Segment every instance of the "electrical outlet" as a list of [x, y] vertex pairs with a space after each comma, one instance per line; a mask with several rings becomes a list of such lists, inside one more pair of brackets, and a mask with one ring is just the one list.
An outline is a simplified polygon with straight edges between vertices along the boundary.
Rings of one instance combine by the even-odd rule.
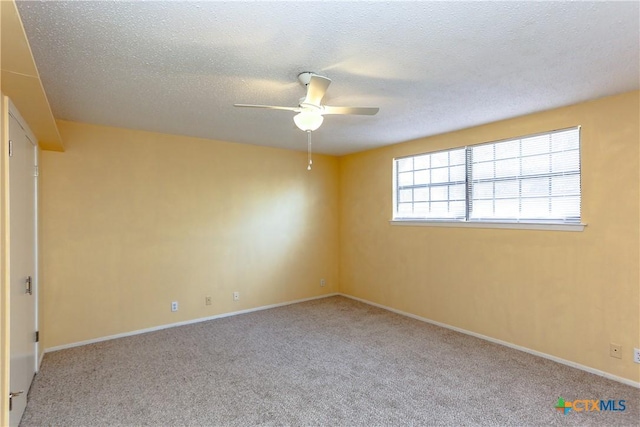
[[175, 301], [171, 303], [171, 311], [174, 312], [178, 311], [178, 303], [179, 302]]
[[621, 359], [622, 357], [622, 346], [618, 344], [610, 343], [610, 355], [611, 357]]
[[206, 296], [205, 301], [205, 305], [212, 305], [212, 297], [210, 296]]
[[640, 363], [640, 348], [634, 348], [634, 362], [636, 363]]
[[239, 292], [235, 291], [237, 292], [233, 292], [233, 299], [234, 301], [238, 301], [240, 297], [239, 294]]
[[320, 286], [322, 287], [326, 286], [326, 280], [324, 279], [320, 279]]

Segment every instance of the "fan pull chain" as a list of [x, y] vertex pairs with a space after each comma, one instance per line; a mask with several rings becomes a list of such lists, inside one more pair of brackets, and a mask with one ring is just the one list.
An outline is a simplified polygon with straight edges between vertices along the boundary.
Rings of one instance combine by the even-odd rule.
[[312, 150], [311, 135], [311, 131], [307, 131], [308, 152], [308, 163], [307, 170], [311, 170], [312, 166]]

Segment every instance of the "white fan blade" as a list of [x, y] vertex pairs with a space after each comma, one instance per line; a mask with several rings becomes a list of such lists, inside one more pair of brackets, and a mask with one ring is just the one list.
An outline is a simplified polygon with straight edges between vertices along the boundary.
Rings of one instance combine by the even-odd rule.
[[234, 104], [235, 107], [240, 107], [259, 108], [274, 109], [279, 110], [283, 110], [299, 112], [301, 108], [297, 107], [291, 107], [275, 106], [265, 105], [243, 104]]
[[307, 94], [302, 104], [310, 104], [320, 106], [321, 101], [325, 94], [325, 93], [331, 82], [331, 80], [325, 77], [316, 75], [312, 75], [309, 82], [307, 86]]
[[328, 106], [324, 106], [322, 113], [323, 115], [332, 114], [355, 115], [373, 115], [378, 114], [379, 108], [373, 107], [342, 107]]

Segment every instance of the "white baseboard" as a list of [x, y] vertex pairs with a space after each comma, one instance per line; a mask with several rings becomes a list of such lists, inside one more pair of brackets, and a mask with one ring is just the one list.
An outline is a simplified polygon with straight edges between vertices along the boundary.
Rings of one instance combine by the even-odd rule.
[[565, 365], [616, 381], [636, 388], [640, 388], [640, 382], [636, 382], [632, 380], [621, 377], [587, 366], [551, 355], [534, 350], [511, 343], [487, 336], [463, 329], [439, 322], [413, 314], [399, 310], [363, 299], [346, 294], [338, 293], [339, 295], [401, 315], [468, 335], [501, 345], [550, 360]]
[[331, 293], [319, 296], [301, 299], [268, 305], [232, 312], [224, 313], [216, 315], [179, 322], [152, 327], [108, 336], [67, 344], [51, 347], [44, 350], [43, 354], [90, 344], [126, 337], [142, 334], [155, 331], [202, 322], [243, 314], [270, 309], [299, 303], [319, 299], [340, 295], [337, 293]]

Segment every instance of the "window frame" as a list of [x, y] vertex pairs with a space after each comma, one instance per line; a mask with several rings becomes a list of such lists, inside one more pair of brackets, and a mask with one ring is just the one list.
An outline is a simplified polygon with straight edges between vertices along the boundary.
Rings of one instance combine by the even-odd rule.
[[[581, 125], [498, 140], [428, 152], [407, 155], [393, 158], [392, 163], [392, 218], [389, 222], [393, 225], [406, 225], [448, 227], [481, 228], [508, 228], [538, 230], [583, 231], [586, 224], [582, 222], [582, 144]], [[512, 218], [492, 219], [488, 218], [476, 219], [470, 217], [473, 199], [473, 175], [470, 151], [475, 147], [490, 145], [495, 145], [506, 142], [517, 141], [521, 144], [525, 139], [551, 135], [572, 130], [578, 130], [578, 162], [577, 171], [579, 182], [579, 215], [576, 221], [565, 221], [553, 219], [526, 219]], [[400, 187], [398, 181], [399, 174], [398, 167], [399, 160], [441, 153], [449, 153], [460, 149], [464, 150], [465, 186], [465, 218], [437, 218], [405, 216], [399, 215], [399, 197]], [[556, 173], [550, 171], [545, 177], [552, 177]], [[525, 180], [530, 178], [520, 173], [516, 179], [523, 176]], [[550, 147], [549, 156], [554, 152]], [[495, 176], [492, 182], [498, 182]], [[522, 192], [518, 195], [522, 199]], [[517, 159], [522, 159], [521, 154]], [[571, 172], [574, 176], [577, 172]], [[430, 188], [430, 183], [426, 187]]]

